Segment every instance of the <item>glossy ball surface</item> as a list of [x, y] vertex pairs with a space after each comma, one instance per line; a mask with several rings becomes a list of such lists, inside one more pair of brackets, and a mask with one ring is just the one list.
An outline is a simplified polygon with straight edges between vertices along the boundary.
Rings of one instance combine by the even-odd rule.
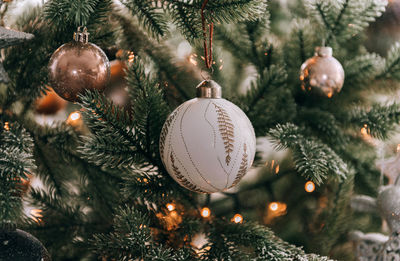
[[304, 62], [301, 67], [300, 75], [301, 87], [303, 91], [315, 93], [330, 98], [336, 93], [340, 92], [343, 86], [344, 82], [344, 71], [342, 65], [332, 55], [332, 49], [329, 47], [317, 47], [316, 50], [315, 55]]
[[58, 48], [53, 54], [49, 63], [49, 77], [50, 85], [58, 95], [67, 100], [73, 102], [78, 101], [78, 95], [82, 93], [86, 90], [95, 90], [102, 91], [106, 88], [110, 78], [110, 64], [108, 59], [104, 52], [96, 45], [91, 43], [85, 43], [77, 41], [72, 41], [74, 42], [67, 43]]

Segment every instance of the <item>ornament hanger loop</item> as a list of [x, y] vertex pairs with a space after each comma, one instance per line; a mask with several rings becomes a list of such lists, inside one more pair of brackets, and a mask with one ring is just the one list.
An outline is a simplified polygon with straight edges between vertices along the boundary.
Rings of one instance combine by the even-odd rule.
[[201, 72], [200, 73], [203, 80], [210, 80], [211, 78], [210, 74], [203, 68], [201, 68]]
[[82, 26], [79, 26], [76, 32], [74, 32], [74, 40], [78, 42], [87, 43], [88, 43], [89, 34], [86, 26], [83, 27], [83, 31], [81, 31]]
[[206, 19], [204, 14], [204, 10], [209, 0], [204, 0], [204, 1], [201, 8], [201, 13], [202, 27], [204, 42], [204, 56], [206, 67], [207, 69], [211, 69], [213, 61], [212, 60], [212, 50], [213, 32], [214, 25], [212, 21], [208, 26], [209, 28], [209, 43], [207, 46], [207, 38]]
[[200, 73], [203, 80], [211, 80], [211, 76], [213, 75], [214, 71], [213, 66], [212, 68], [211, 66], [210, 71], [206, 71], [206, 69], [202, 68], [201, 69], [201, 73]]

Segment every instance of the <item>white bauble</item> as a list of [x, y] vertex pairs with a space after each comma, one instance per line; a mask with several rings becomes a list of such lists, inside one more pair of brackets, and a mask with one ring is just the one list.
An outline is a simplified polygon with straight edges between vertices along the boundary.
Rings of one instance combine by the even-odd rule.
[[254, 130], [249, 120], [242, 110], [234, 104], [222, 98], [220, 86], [213, 81], [203, 81], [197, 88], [197, 97], [182, 104], [171, 113], [164, 124], [160, 137], [160, 155], [166, 169], [171, 176], [181, 185], [190, 190], [203, 193], [212, 193], [226, 190], [236, 185], [247, 172], [251, 166], [255, 155], [256, 141]]

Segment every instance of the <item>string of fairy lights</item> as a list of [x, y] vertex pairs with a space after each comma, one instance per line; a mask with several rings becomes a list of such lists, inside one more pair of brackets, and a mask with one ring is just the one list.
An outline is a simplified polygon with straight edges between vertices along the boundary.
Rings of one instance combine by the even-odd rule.
[[[287, 214], [287, 204], [283, 202], [275, 201], [267, 203], [268, 216], [273, 218]], [[81, 129], [84, 125], [80, 111], [72, 111], [66, 119], [66, 123], [76, 129]], [[210, 207], [210, 195], [208, 195], [206, 202], [199, 211], [200, 216], [206, 219], [212, 218], [212, 210]], [[277, 175], [280, 174], [280, 167], [276, 160], [266, 161], [265, 167], [269, 167], [272, 173]], [[240, 212], [239, 208], [235, 207], [233, 215], [230, 220], [235, 223], [240, 223], [244, 222], [244, 218]], [[123, 52], [120, 49], [118, 56], [126, 56], [128, 65], [133, 64], [135, 56], [133, 52]], [[370, 130], [367, 124], [364, 124], [360, 131], [362, 137], [367, 140], [371, 141], [373, 137], [369, 136]], [[32, 219], [37, 222], [40, 222], [42, 216], [40, 209], [32, 209], [30, 212]], [[307, 181], [304, 185], [304, 190], [308, 193], [312, 193], [315, 191], [316, 187], [315, 183], [311, 181]], [[199, 58], [196, 53], [189, 54], [189, 62], [195, 66], [198, 64], [197, 59]], [[170, 213], [175, 213], [176, 209], [175, 203], [166, 203], [166, 208]], [[238, 196], [234, 193], [224, 193], [235, 201], [235, 205], [238, 205]], [[9, 122], [4, 122], [4, 130], [10, 130]], [[220, 66], [217, 68], [221, 71], [223, 67], [223, 60], [219, 59]], [[207, 57], [201, 56], [201, 60], [205, 60]], [[210, 63], [215, 64], [215, 60]], [[268, 55], [267, 51], [264, 55]]]
[[[285, 215], [287, 211], [287, 206], [284, 202], [272, 201], [267, 206], [268, 212], [268, 216], [272, 217], [272, 218], [280, 216]], [[80, 111], [72, 111], [66, 119], [66, 123], [73, 127], [79, 127], [84, 124], [82, 118]], [[205, 219], [210, 219], [212, 216], [212, 211], [209, 206], [210, 202], [210, 195], [207, 195], [206, 203], [199, 211], [200, 216]], [[279, 164], [275, 160], [271, 160], [266, 162], [265, 167], [269, 167], [274, 174], [279, 175]], [[30, 209], [31, 218], [36, 222], [41, 222], [42, 214], [42, 210], [38, 209]], [[312, 181], [307, 181], [304, 185], [304, 190], [308, 193], [312, 193], [315, 191], [316, 187], [315, 183]], [[244, 222], [244, 218], [241, 213], [237, 212], [232, 216], [230, 220], [231, 222], [239, 224]], [[366, 124], [361, 128], [360, 132], [363, 138], [367, 139], [371, 138], [369, 134], [369, 129]], [[176, 213], [176, 203], [167, 203], [165, 207], [168, 211], [172, 213]], [[10, 130], [9, 122], [4, 122], [4, 130]], [[400, 144], [398, 146], [400, 149]]]
[[[283, 202], [273, 201], [267, 204], [268, 215], [267, 219], [281, 216], [287, 214], [287, 205]], [[69, 114], [66, 120], [67, 124], [75, 128], [81, 128], [84, 124], [80, 111], [74, 111]], [[207, 219], [212, 218], [212, 210], [210, 207], [210, 200], [211, 196], [207, 194], [207, 198], [205, 204], [199, 209], [199, 213], [202, 218]], [[239, 224], [244, 222], [244, 218], [237, 207], [235, 207], [235, 212], [231, 218], [230, 221], [234, 223]], [[36, 222], [41, 222], [42, 214], [42, 210], [38, 209], [31, 209], [30, 214], [31, 218]], [[311, 193], [315, 191], [316, 187], [315, 183], [311, 181], [307, 181], [304, 185], [304, 189], [307, 193]], [[278, 175], [279, 173], [279, 165], [274, 159], [270, 163], [266, 163], [265, 166], [270, 166], [272, 172]], [[176, 211], [176, 204], [171, 202], [166, 204], [166, 209], [171, 213], [175, 215], [179, 215]], [[4, 130], [10, 130], [9, 122], [4, 122]], [[366, 131], [366, 127], [364, 126], [361, 131], [361, 134], [365, 135]], [[224, 193], [230, 196], [234, 196], [237, 194], [231, 193]], [[232, 197], [236, 200], [237, 200], [237, 197]]]

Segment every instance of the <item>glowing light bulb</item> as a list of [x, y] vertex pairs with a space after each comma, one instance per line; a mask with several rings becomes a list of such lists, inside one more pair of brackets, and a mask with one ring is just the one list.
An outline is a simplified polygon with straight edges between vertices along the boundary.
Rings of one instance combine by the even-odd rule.
[[31, 219], [35, 221], [36, 223], [41, 224], [39, 223], [43, 220], [41, 218], [43, 217], [42, 212], [42, 210], [40, 209], [32, 209], [30, 212], [31, 215]]
[[242, 223], [243, 221], [243, 216], [240, 214], [235, 214], [231, 220], [232, 222], [237, 223]]
[[81, 116], [79, 112], [72, 112], [69, 116], [68, 118], [70, 119], [68, 120], [75, 121], [81, 118]]
[[368, 125], [366, 124], [365, 123], [363, 128], [361, 128], [361, 134], [364, 135], [368, 135]]
[[203, 207], [200, 212], [202, 217], [206, 218], [210, 217], [211, 213], [211, 210], [207, 207]]
[[133, 52], [129, 52], [128, 61], [129, 64], [132, 64], [134, 62], [135, 58], [135, 56]]
[[309, 193], [313, 192], [315, 189], [315, 184], [311, 181], [307, 181], [305, 184], [305, 191]]
[[276, 202], [272, 202], [269, 204], [269, 208], [273, 211], [279, 210], [278, 209], [278, 203]]
[[175, 205], [171, 203], [168, 203], [166, 206], [169, 211], [171, 211], [175, 210]]
[[9, 131], [10, 130], [9, 123], [10, 122], [5, 122], [4, 127], [5, 130]]

